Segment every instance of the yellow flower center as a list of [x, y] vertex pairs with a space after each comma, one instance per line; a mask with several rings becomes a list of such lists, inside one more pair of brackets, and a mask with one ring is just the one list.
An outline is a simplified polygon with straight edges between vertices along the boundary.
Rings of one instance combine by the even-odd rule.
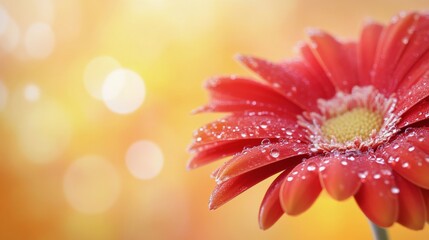
[[383, 118], [382, 114], [361, 107], [359, 108], [355, 108], [349, 111], [343, 113], [337, 116], [331, 118], [325, 121], [321, 129], [325, 136], [331, 139], [335, 138], [337, 142], [344, 143], [352, 140], [359, 136], [363, 140], [367, 140], [375, 129], [376, 133], [381, 127], [383, 122]]

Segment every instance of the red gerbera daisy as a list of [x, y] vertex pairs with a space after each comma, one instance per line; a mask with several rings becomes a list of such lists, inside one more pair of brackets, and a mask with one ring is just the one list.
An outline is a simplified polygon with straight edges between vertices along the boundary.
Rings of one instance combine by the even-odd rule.
[[187, 167], [192, 169], [228, 156], [234, 156], [213, 173], [217, 185], [210, 199], [209, 208], [215, 209], [259, 182], [275, 174], [280, 173], [268, 189], [260, 207], [259, 220], [261, 228], [266, 229], [273, 225], [283, 214], [296, 215], [305, 211], [314, 203], [323, 188], [336, 200], [344, 200], [353, 196], [363, 213], [378, 226], [388, 227], [397, 222], [411, 229], [422, 229], [429, 217], [429, 14], [411, 12], [398, 14], [387, 26], [368, 21], [364, 26], [358, 41], [341, 41], [324, 32], [315, 30], [309, 31], [310, 42], [299, 44], [300, 55], [296, 58], [278, 63], [274, 63], [254, 57], [238, 56], [238, 60], [259, 75], [263, 81], [255, 81], [247, 78], [232, 76], [212, 78], [205, 84], [211, 95], [211, 102], [196, 112], [231, 112], [229, 116], [206, 125], [196, 131], [190, 149], [194, 154]]

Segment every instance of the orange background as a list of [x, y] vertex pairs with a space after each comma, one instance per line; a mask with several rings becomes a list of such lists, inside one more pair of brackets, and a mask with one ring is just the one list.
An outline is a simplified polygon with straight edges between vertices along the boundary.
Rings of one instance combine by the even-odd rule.
[[[426, 0], [401, 1], [397, 0], [343, 1], [283, 0], [118, 0], [94, 1], [72, 0], [0, 0], [0, 84], [4, 88], [0, 93], [0, 239], [318, 239], [370, 239], [370, 231], [365, 218], [352, 199], [338, 203], [324, 193], [310, 210], [297, 217], [284, 216], [275, 226], [266, 231], [259, 230], [257, 220], [259, 204], [270, 181], [263, 182], [216, 211], [209, 211], [207, 205], [210, 193], [215, 183], [208, 176], [218, 163], [189, 172], [184, 169], [189, 156], [186, 149], [194, 129], [220, 115], [213, 114], [193, 116], [189, 112], [207, 101], [206, 92], [201, 88], [203, 80], [214, 75], [235, 73], [245, 75], [251, 74], [232, 60], [235, 53], [249, 54], [275, 60], [294, 56], [293, 47], [296, 42], [305, 38], [304, 29], [308, 27], [319, 27], [341, 37], [356, 38], [364, 17], [370, 17], [385, 23], [400, 10], [423, 10], [429, 6]], [[88, 92], [85, 87], [85, 81], [93, 81], [85, 76], [91, 61], [102, 56], [109, 56], [121, 66], [138, 74], [144, 82], [146, 91], [144, 102], [129, 114], [118, 114]], [[126, 162], [128, 149], [134, 142], [147, 139], [162, 151], [162, 157], [142, 151], [134, 160], [146, 161], [148, 169], [132, 169]], [[429, 239], [428, 229], [417, 232], [396, 225], [390, 229], [391, 239]], [[46, 27], [32, 35], [30, 29], [36, 22]], [[133, 170], [142, 174], [152, 174], [150, 178], [139, 178], [132, 175]], [[5, 27], [1, 20], [6, 15], [13, 24]], [[104, 72], [103, 65], [93, 71]], [[160, 170], [149, 164], [157, 164]]]

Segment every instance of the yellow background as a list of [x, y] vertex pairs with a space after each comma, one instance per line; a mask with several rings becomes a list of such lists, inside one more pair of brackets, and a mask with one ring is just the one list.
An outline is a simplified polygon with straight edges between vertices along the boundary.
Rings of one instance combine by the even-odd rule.
[[[273, 60], [292, 57], [295, 43], [306, 38], [303, 30], [309, 26], [324, 29], [342, 38], [357, 38], [362, 21], [368, 16], [385, 23], [400, 10], [423, 10], [429, 6], [428, 0], [401, 1], [397, 0], [334, 1], [300, 0], [109, 0], [101, 1], [67, 0], [0, 0], [0, 6], [14, 19], [22, 33], [13, 51], [0, 50], [0, 79], [9, 93], [0, 115], [0, 239], [304, 239], [370, 239], [370, 231], [365, 218], [352, 199], [338, 203], [324, 193], [310, 210], [297, 217], [285, 216], [268, 231], [259, 230], [257, 220], [259, 204], [270, 181], [263, 182], [216, 211], [209, 211], [207, 205], [210, 193], [215, 184], [209, 175], [218, 163], [189, 172], [184, 169], [189, 156], [186, 149], [194, 129], [220, 115], [212, 114], [193, 116], [189, 112], [207, 101], [207, 94], [202, 88], [202, 82], [210, 76], [235, 73], [245, 75], [252, 75], [233, 60], [235, 53], [251, 54]], [[133, 113], [122, 115], [110, 111], [103, 102], [93, 98], [84, 88], [84, 72], [91, 60], [101, 56], [109, 56], [117, 60], [121, 66], [139, 73], [146, 86], [146, 96], [142, 105]], [[65, 176], [75, 161], [91, 155], [100, 156], [108, 166], [112, 165], [117, 180], [88, 168], [89, 175], [94, 177], [88, 191], [103, 201], [103, 191], [108, 191], [112, 184], [118, 188], [118, 193], [111, 195], [112, 204], [102, 212], [94, 213], [79, 210], [66, 197]], [[162, 170], [153, 178], [144, 180], [133, 177], [125, 163], [125, 155], [130, 145], [139, 140], [148, 140], [157, 144], [164, 155]], [[51, 26], [55, 39], [52, 52], [47, 57], [35, 58], [27, 55], [25, 44], [25, 31], [33, 22], [44, 22]], [[395, 224], [390, 230], [391, 239], [429, 239], [429, 228], [416, 232]], [[36, 101], [26, 101], [23, 92], [28, 84], [36, 85], [40, 92]], [[45, 147], [57, 154], [49, 161], [37, 160], [37, 151]], [[9, 39], [3, 34], [0, 38], [0, 46]]]

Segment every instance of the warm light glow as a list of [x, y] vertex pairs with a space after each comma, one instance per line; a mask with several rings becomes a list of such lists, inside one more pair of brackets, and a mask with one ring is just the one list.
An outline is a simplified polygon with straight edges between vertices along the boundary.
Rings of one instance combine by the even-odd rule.
[[26, 99], [27, 100], [31, 102], [36, 101], [40, 98], [40, 90], [38, 86], [34, 84], [29, 84], [25, 86], [24, 91], [24, 96]]
[[6, 52], [11, 52], [15, 50], [19, 43], [21, 38], [21, 31], [18, 25], [13, 19], [9, 18], [9, 19], [8, 23], [5, 23], [6, 27], [1, 36], [0, 34], [0, 47]]
[[136, 73], [130, 70], [126, 69], [119, 69], [115, 70], [108, 75], [103, 85], [102, 92], [103, 100], [107, 107], [112, 111], [119, 114], [126, 114], [131, 113], [135, 111], [140, 107], [144, 100], [146, 92], [145, 86], [143, 81], [141, 77]]
[[65, 174], [63, 183], [64, 191], [67, 200], [72, 207], [78, 211], [90, 214], [100, 213], [109, 210], [115, 202], [120, 192], [120, 179], [116, 170], [112, 164], [103, 158], [98, 156], [86, 156], [77, 160], [70, 165]]
[[1, 79], [0, 82], [0, 110], [1, 112], [4, 108], [5, 109], [7, 103], [8, 97], [8, 90], [6, 86], [5, 85]]
[[143, 140], [133, 143], [129, 148], [126, 154], [126, 164], [129, 170], [134, 177], [141, 179], [148, 179], [156, 177], [160, 172], [163, 166], [163, 155], [161, 149], [155, 143], [148, 141]]
[[102, 90], [103, 84], [109, 74], [116, 69], [120, 68], [120, 64], [114, 58], [107, 56], [100, 56], [92, 59], [86, 67], [84, 74], [84, 78], [83, 78], [86, 89], [90, 95], [97, 99], [102, 99]]
[[30, 57], [37, 59], [42, 59], [48, 57], [52, 52], [55, 46], [55, 35], [50, 25], [45, 23], [37, 22], [39, 23], [34, 23], [30, 25], [25, 34], [24, 44], [27, 52]]
[[59, 159], [59, 158], [68, 145], [71, 135], [71, 125], [68, 114], [65, 111], [61, 106], [54, 102], [48, 101], [40, 102], [39, 102], [23, 113], [20, 119], [15, 119], [17, 126], [18, 142], [21, 150], [25, 157], [29, 160], [36, 163], [48, 163]]
[[6, 10], [1, 6], [0, 7], [0, 36], [2, 36], [5, 32], [9, 23], [9, 16]]

